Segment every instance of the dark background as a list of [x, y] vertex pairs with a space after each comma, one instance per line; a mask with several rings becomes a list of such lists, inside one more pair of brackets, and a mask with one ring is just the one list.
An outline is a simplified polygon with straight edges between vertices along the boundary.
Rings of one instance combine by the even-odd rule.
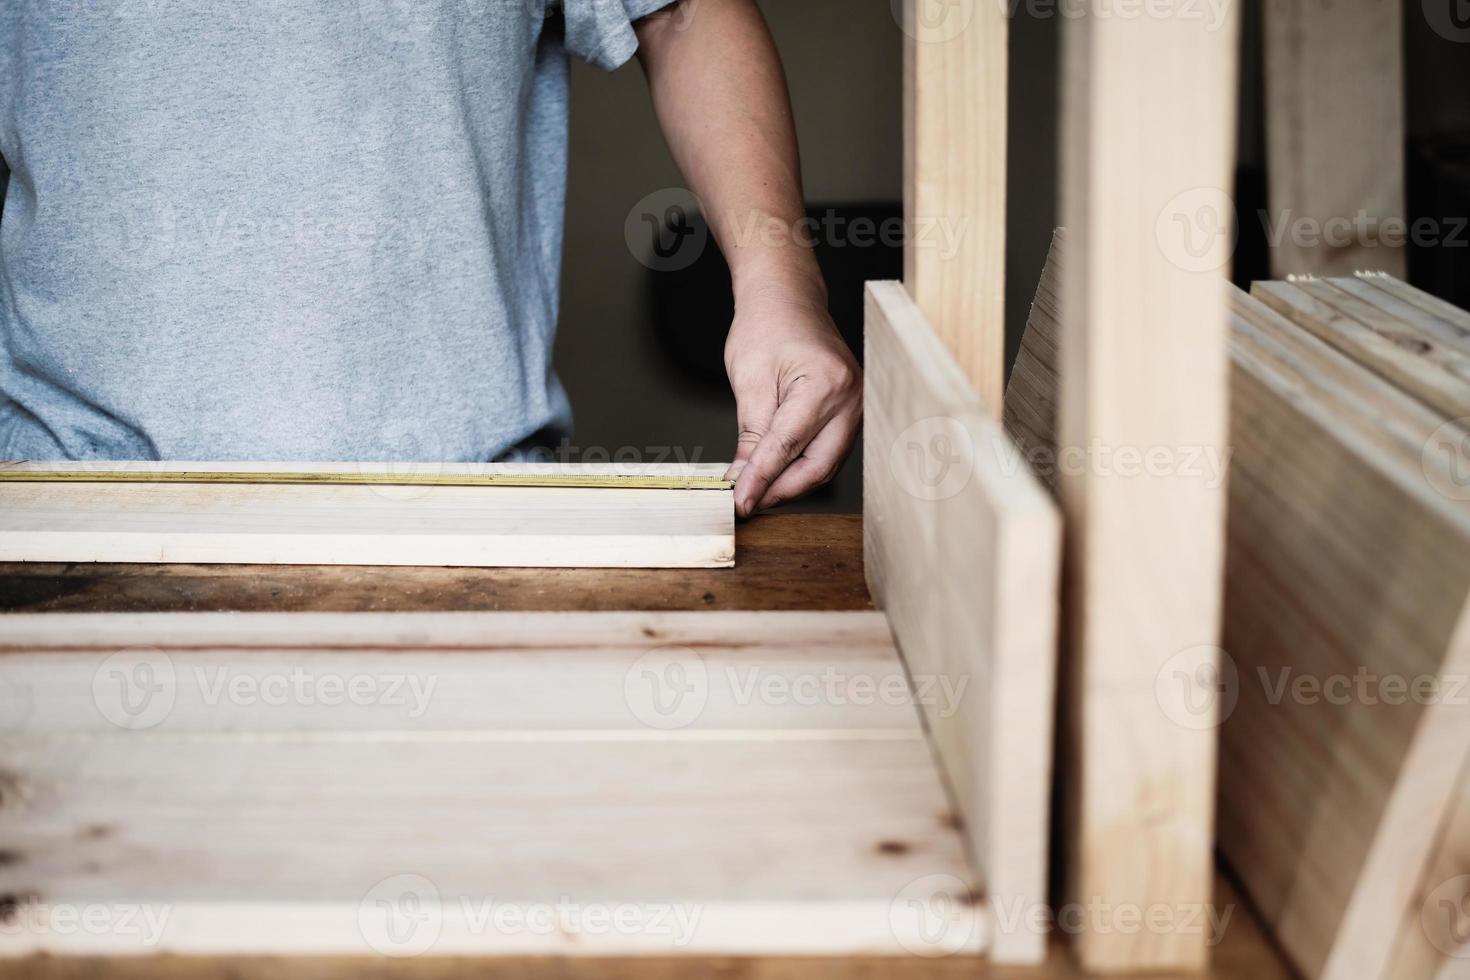
[[[731, 304], [724, 266], [712, 242], [690, 268], [675, 272], [653, 272], [640, 262], [625, 233], [625, 222], [648, 194], [683, 184], [659, 134], [639, 68], [634, 63], [610, 75], [577, 63], [573, 68], [572, 160], [558, 365], [577, 414], [576, 446], [594, 452], [680, 453], [708, 461], [730, 459], [736, 430], [734, 405], [719, 360]], [[899, 214], [902, 191], [901, 34], [886, 0], [763, 0], [790, 79], [809, 207], [814, 214], [878, 220]], [[1056, 219], [1057, 99], [1060, 16], [1028, 16], [1023, 3], [1011, 24], [1007, 309], [1008, 348], [1015, 350]], [[1405, 0], [1406, 111], [1409, 218], [1470, 216], [1470, 45], [1441, 37], [1428, 26], [1420, 3], [1445, 0]], [[1261, 106], [1260, 1], [1242, 6], [1242, 59], [1237, 206], [1243, 216], [1265, 207], [1265, 150]], [[899, 277], [902, 259], [897, 247], [824, 246], [819, 256], [828, 279], [834, 317], [856, 348], [861, 334], [861, 283], [865, 278]], [[1418, 285], [1463, 305], [1470, 305], [1470, 234], [1468, 229], [1457, 246], [1410, 254], [1410, 278]], [[1268, 276], [1265, 240], [1258, 221], [1243, 220], [1234, 273], [1240, 283]], [[828, 491], [805, 505], [810, 509], [854, 511], [860, 508], [861, 463], [855, 455]], [[632, 239], [641, 253], [652, 247], [653, 228]]]

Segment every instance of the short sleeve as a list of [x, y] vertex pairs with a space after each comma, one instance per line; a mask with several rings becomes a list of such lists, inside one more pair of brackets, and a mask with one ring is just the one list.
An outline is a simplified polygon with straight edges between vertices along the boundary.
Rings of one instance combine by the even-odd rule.
[[567, 50], [592, 64], [607, 70], [616, 69], [628, 61], [636, 51], [638, 42], [632, 26], [636, 21], [672, 4], [676, 0], [561, 0], [565, 23], [565, 42]]

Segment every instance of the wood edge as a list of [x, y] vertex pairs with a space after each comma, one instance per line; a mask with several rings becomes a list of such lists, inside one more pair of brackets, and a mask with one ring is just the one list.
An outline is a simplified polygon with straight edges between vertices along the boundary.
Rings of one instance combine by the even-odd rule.
[[[1053, 515], [1060, 521], [1059, 508], [1006, 432], [999, 418], [991, 418], [967, 377], [900, 281], [871, 281], [866, 284], [866, 296], [907, 357], [908, 365], [950, 410], [950, 414], [972, 434], [974, 471], [985, 487], [987, 496], [1008, 514], [1022, 514], [1031, 511]], [[870, 455], [865, 445], [865, 461]]]
[[[1250, 337], [1254, 333], [1263, 334], [1279, 344], [1310, 347], [1316, 356], [1338, 361], [1345, 372], [1358, 375], [1364, 385], [1385, 388], [1423, 411], [1426, 418], [1439, 418], [1439, 413], [1385, 377], [1258, 298], [1232, 287], [1230, 301], [1232, 361], [1237, 363], [1340, 444], [1361, 461], [1452, 526], [1460, 526], [1470, 535], [1470, 515], [1430, 486], [1422, 469], [1408, 470], [1381, 449], [1370, 438], [1316, 397], [1300, 398], [1296, 368], [1282, 361]], [[1242, 362], [1242, 338], [1247, 348]]]

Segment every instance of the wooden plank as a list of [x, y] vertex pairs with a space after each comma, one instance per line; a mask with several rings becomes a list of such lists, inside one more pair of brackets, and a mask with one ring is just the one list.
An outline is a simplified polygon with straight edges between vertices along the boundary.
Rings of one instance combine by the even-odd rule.
[[[1425, 435], [1442, 425], [1444, 417], [1385, 378], [1370, 371], [1329, 344], [1300, 329], [1260, 301], [1232, 289], [1232, 346], [1238, 352], [1249, 352], [1258, 357], [1290, 364], [1297, 397], [1333, 405], [1343, 425], [1354, 428], [1362, 444], [1372, 446], [1382, 457], [1383, 465], [1401, 467], [1407, 472], [1428, 471], [1438, 463], [1437, 457], [1426, 454]], [[1434, 489], [1425, 483], [1422, 488], [1426, 492]], [[1435, 469], [1436, 476], [1449, 474]]]
[[[729, 490], [400, 486], [343, 486], [20, 483], [0, 483], [0, 561], [211, 562], [305, 564], [590, 567], [726, 567], [734, 563], [733, 493]], [[722, 464], [619, 465], [562, 467], [533, 464], [313, 464], [310, 470], [358, 473], [591, 473], [687, 476], [723, 474]], [[156, 472], [209, 469], [272, 472], [301, 468], [300, 464], [199, 463], [103, 463], [90, 466]], [[55, 464], [8, 464], [10, 469], [47, 469]]]
[[[1396, 964], [1385, 977], [1427, 977], [1446, 955], [1423, 925], [1425, 897], [1470, 871], [1463, 774], [1457, 808], [1436, 832], [1435, 815], [1445, 813], [1446, 766], [1453, 768], [1465, 734], [1449, 732], [1444, 716], [1416, 728], [1411, 708], [1317, 707], [1285, 719], [1273, 690], [1284, 669], [1321, 686], [1328, 664], [1334, 677], [1352, 675], [1358, 665], [1376, 677], [1416, 656], [1437, 664], [1433, 649], [1403, 652], [1424, 639], [1402, 636], [1419, 617], [1419, 590], [1433, 593], [1437, 554], [1416, 553], [1417, 541], [1401, 540], [1417, 509], [1450, 521], [1448, 548], [1463, 548], [1466, 516], [1461, 505], [1439, 493], [1456, 472], [1470, 472], [1470, 460], [1425, 451], [1444, 420], [1433, 410], [1253, 299], [1236, 292], [1232, 306], [1234, 473], [1232, 477], [1225, 632], [1224, 753], [1221, 762], [1221, 848], [1271, 926], [1306, 975], [1376, 976], [1367, 966], [1394, 950]], [[1418, 573], [1388, 600], [1381, 597], [1383, 576], [1399, 581], [1408, 565]], [[1378, 476], [1369, 487], [1390, 495], [1358, 501], [1364, 473]], [[1337, 579], [1345, 563], [1361, 578], [1349, 590]], [[1415, 875], [1424, 848], [1436, 848], [1422, 881]], [[1034, 399], [1032, 388], [1010, 386], [1007, 401]], [[1334, 974], [1324, 973], [1328, 952], [1340, 945]], [[1417, 730], [1417, 754], [1410, 759], [1403, 741]], [[1444, 443], [1464, 453], [1465, 431]], [[1348, 911], [1362, 924], [1349, 934]], [[1397, 563], [1385, 571], [1375, 554]], [[1440, 752], [1426, 771], [1422, 759]], [[1354, 538], [1342, 541], [1345, 522]]]
[[1360, 284], [1357, 279], [1299, 280], [1294, 283], [1306, 293], [1326, 303], [1416, 356], [1425, 370], [1447, 375], [1463, 389], [1470, 390], [1470, 350], [1466, 350], [1467, 338], [1453, 327], [1424, 315], [1414, 306], [1406, 306], [1375, 291], [1368, 293], [1368, 299], [1355, 294], [1354, 286], [1341, 284]]
[[[1222, 274], [1230, 254], [1228, 191], [1233, 175], [1236, 108], [1237, 8], [1222, 10], [1218, 22], [1178, 2], [1146, 18], [1120, 18], [1094, 7], [1064, 21], [1062, 213], [1071, 248], [1063, 274], [1060, 420], [1058, 445], [1078, 459], [1062, 471], [1061, 496], [1068, 529], [1062, 711], [1067, 899], [1133, 907], [1203, 908], [1209, 900], [1215, 761], [1214, 734], [1190, 708], [1207, 700], [1199, 679], [1208, 676], [1218, 632], [1225, 495], [1222, 489], [1226, 422], [1226, 320]], [[1076, 940], [1083, 965], [1096, 970], [1200, 968], [1208, 956], [1202, 939], [1176, 930], [1126, 932], [1089, 923]]]
[[[1266, 921], [1302, 973], [1315, 978], [1385, 977], [1403, 922], [1422, 907], [1421, 876], [1448, 814], [1454, 788], [1470, 755], [1470, 726], [1465, 726], [1462, 684], [1470, 663], [1470, 515], [1462, 503], [1436, 491], [1435, 456], [1424, 451], [1442, 420], [1411, 400], [1390, 398], [1392, 387], [1333, 348], [1242, 295], [1233, 351], [1232, 445], [1224, 646], [1230, 655], [1222, 699], [1231, 707], [1221, 730], [1220, 847]], [[1373, 425], [1373, 413], [1393, 424]]]
[[[900, 283], [869, 283], [867, 297], [864, 480], [866, 569], [876, 603], [886, 611], [916, 687], [965, 690], [952, 711], [926, 703], [926, 719], [965, 821], [966, 830], [992, 909], [1011, 911], [1045, 904], [1060, 530], [1055, 509]], [[1044, 935], [995, 920], [991, 955], [999, 962], [1037, 962], [1044, 954]]]
[[[1, 661], [12, 723], [1, 737], [0, 893], [17, 896], [9, 918], [29, 928], [0, 930], [0, 952], [226, 954], [555, 955], [978, 952], [984, 944], [984, 910], [885, 621], [878, 613], [505, 614], [413, 615], [19, 615], [8, 618]], [[54, 910], [137, 908], [168, 915], [156, 930], [66, 929]], [[393, 702], [403, 677], [424, 679], [422, 711]]]
[[1361, 273], [1353, 277], [1337, 277], [1326, 280], [1333, 286], [1410, 326], [1421, 335], [1434, 338], [1434, 342], [1466, 355], [1470, 355], [1470, 315], [1386, 275], [1366, 275]]
[[929, 3], [925, 0], [901, 0], [905, 45], [905, 213], [908, 235], [905, 251], [904, 283], [993, 416], [999, 418], [1003, 387], [1005, 348], [1004, 312], [1007, 130], [1008, 16], [1004, 5], [991, 3]]
[[1433, 850], [1422, 877], [1413, 893], [1417, 901], [1408, 903], [1393, 946], [1393, 958], [1385, 980], [1416, 980], [1427, 977], [1455, 980], [1464, 977], [1470, 967], [1470, 946], [1465, 931], [1470, 894], [1470, 772], [1461, 772], [1450, 811], [1436, 837]]
[[1054, 494], [1058, 492], [1057, 425], [1057, 405], [1060, 382], [1057, 372], [1060, 325], [1060, 289], [1065, 233], [1060, 228], [1055, 231], [1005, 394], [1002, 419], [1006, 431], [1035, 474]]
[[[602, 733], [622, 728], [643, 734], [641, 707], [659, 716], [655, 705], [629, 705], [624, 686], [630, 672], [684, 672], [699, 689], [699, 711], [673, 728], [722, 730], [812, 728], [917, 731], [917, 721], [888, 629], [877, 613], [562, 613], [170, 614], [15, 615], [6, 617], [0, 647], [13, 693], [24, 689], [26, 709], [0, 725], [0, 729], [52, 735], [104, 734], [116, 731], [118, 711], [95, 704], [94, 676], [112, 697], [138, 664], [147, 664], [160, 683], [172, 676], [168, 713], [138, 726], [160, 732], [264, 731], [495, 730], [509, 739], [534, 739], [540, 731]], [[321, 712], [322, 701], [299, 702], [291, 691], [346, 689], [357, 678], [404, 677], [389, 704], [341, 698], [340, 711]], [[266, 688], [284, 673], [294, 686], [273, 698]], [[840, 698], [854, 677], [853, 686], [874, 688], [860, 697]], [[249, 694], [243, 703], [231, 699], [232, 684]], [[763, 702], [762, 683], [782, 696]], [[831, 681], [812, 682], [830, 664]], [[671, 650], [668, 664], [648, 653]], [[405, 651], [411, 653], [415, 672], [406, 672]]]
[[1430, 335], [1419, 333], [1413, 325], [1392, 317], [1325, 282], [1295, 281], [1291, 282], [1260, 282], [1252, 284], [1252, 295], [1277, 312], [1366, 365], [1449, 418], [1470, 416], [1470, 356], [1440, 344]]
[[[726, 977], [741, 980], [859, 980], [1082, 980], [1089, 975], [1080, 970], [1059, 937], [1053, 936], [1046, 963], [1031, 967], [997, 967], [968, 956], [933, 957], [829, 956], [531, 956], [497, 957], [492, 963], [481, 957], [421, 957], [411, 961], [382, 956], [273, 958], [260, 956], [78, 957], [27, 957], [0, 961], [0, 978], [22, 980], [179, 980], [349, 980], [480, 980], [510, 976], [523, 980], [687, 980], [691, 977]], [[1281, 963], [1238, 892], [1223, 875], [1216, 880], [1215, 908], [1229, 911], [1210, 970], [1205, 974], [1146, 975], [1151, 980], [1290, 980], [1292, 973]]]
[[1402, 277], [1406, 266], [1404, 167], [1403, 5], [1399, 0], [1364, 0], [1346, 5], [1323, 0], [1268, 0], [1264, 9], [1266, 130], [1271, 228], [1273, 277], [1282, 278], [1292, 274], [1347, 275], [1358, 269], [1375, 267]]
[[1441, 321], [1452, 325], [1461, 336], [1470, 336], [1470, 313], [1431, 294], [1415, 288], [1400, 280], [1385, 273], [1359, 272], [1355, 277], [1381, 291], [1386, 292], [1423, 310]]

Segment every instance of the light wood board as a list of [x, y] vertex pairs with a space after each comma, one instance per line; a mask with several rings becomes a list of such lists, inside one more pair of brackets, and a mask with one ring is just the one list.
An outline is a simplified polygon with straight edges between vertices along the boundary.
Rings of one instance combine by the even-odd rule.
[[1390, 964], [1424, 957], [1408, 950], [1432, 879], [1448, 877], [1446, 859], [1467, 874], [1463, 831], [1451, 832], [1451, 805], [1470, 752], [1465, 680], [1470, 666], [1470, 509], [1435, 489], [1451, 462], [1428, 450], [1444, 419], [1332, 347], [1242, 294], [1235, 301], [1231, 476], [1224, 643], [1231, 659], [1224, 678], [1219, 827], [1221, 849], [1279, 942], [1305, 976], [1335, 979], [1430, 976]]
[[[0, 482], [0, 561], [269, 563], [290, 564], [598, 567], [726, 567], [734, 563], [733, 494], [730, 490], [695, 490], [540, 487], [201, 485]], [[436, 464], [66, 463], [66, 469], [122, 469], [152, 472], [212, 470], [274, 472], [307, 469], [316, 472], [423, 474], [552, 473], [722, 476], [725, 464], [604, 465], [504, 464]], [[4, 464], [10, 469], [56, 469], [55, 463]]]
[[1470, 313], [1444, 300], [1411, 286], [1389, 274], [1376, 272], [1358, 272], [1355, 277], [1379, 290], [1404, 301], [1430, 314], [1438, 320], [1451, 325], [1461, 338], [1470, 336]]
[[[1221, 465], [1226, 439], [1226, 323], [1224, 281], [1231, 243], [1228, 197], [1233, 178], [1236, 117], [1237, 7], [1221, 10], [1219, 22], [1177, 3], [1151, 16], [1122, 19], [1095, 5], [1063, 22], [1062, 212], [1070, 246], [1063, 272], [1059, 447], [1075, 460], [1060, 473], [1067, 532], [1067, 607], [1063, 652], [1063, 799], [1067, 900], [1139, 907], [1202, 908], [1209, 900], [1215, 773], [1215, 733], [1190, 715], [1217, 644], [1225, 501]], [[1121, 931], [1091, 923], [1076, 939], [1082, 965], [1095, 970], [1200, 968], [1208, 955], [1202, 938], [1175, 930]]]
[[[867, 296], [864, 473], [865, 568], [876, 603], [886, 611], [916, 688], [963, 689], [957, 704], [925, 703], [925, 717], [966, 823], [968, 836], [992, 909], [1008, 911], [1045, 905], [1060, 536], [1057, 511], [900, 283], [869, 283]], [[998, 962], [1036, 962], [1045, 954], [1044, 935], [993, 922], [991, 956]]]
[[1385, 980], [1419, 980], [1424, 977], [1439, 980], [1461, 980], [1470, 975], [1470, 939], [1465, 932], [1470, 909], [1470, 772], [1462, 772], [1452, 799], [1450, 812], [1437, 835], [1422, 877], [1413, 894], [1416, 900], [1407, 903], [1394, 940], [1392, 959]]
[[[1277, 279], [1296, 274], [1346, 275], [1370, 267], [1403, 276], [1406, 264], [1404, 166], [1403, 0], [1356, 0], [1350, 4], [1320, 0], [1266, 0], [1264, 14], [1266, 122], [1270, 235], [1280, 239], [1272, 248], [1271, 272]], [[1396, 234], [1381, 235], [1378, 222], [1397, 221]], [[1355, 229], [1363, 212], [1365, 231]]]
[[1470, 416], [1470, 353], [1459, 349], [1414, 322], [1407, 321], [1326, 280], [1298, 280], [1290, 282], [1260, 282], [1252, 284], [1252, 295], [1305, 330], [1321, 338], [1451, 418]]
[[[985, 945], [985, 912], [886, 623], [879, 613], [289, 614], [18, 615], [5, 618], [0, 651], [7, 725], [0, 737], [0, 892], [17, 897], [0, 952], [407, 955], [976, 953]], [[124, 908], [167, 916], [155, 934], [122, 927]], [[102, 909], [97, 929], [67, 929], [57, 911]]]
[[1375, 273], [1359, 273], [1352, 277], [1337, 277], [1326, 280], [1331, 284], [1395, 318], [1402, 324], [1410, 325], [1419, 337], [1433, 338], [1433, 343], [1463, 354], [1470, 354], [1470, 314], [1388, 275]]
[[[1425, 640], [1403, 638], [1418, 614], [1418, 595], [1446, 588], [1434, 580], [1437, 556], [1397, 537], [1417, 522], [1447, 521], [1449, 548], [1464, 547], [1465, 506], [1435, 491], [1470, 470], [1470, 460], [1434, 452], [1429, 437], [1445, 424], [1441, 415], [1251, 298], [1233, 296], [1233, 456], [1223, 674], [1224, 752], [1221, 762], [1221, 848], [1278, 939], [1307, 976], [1423, 978], [1458, 967], [1448, 913], [1433, 900], [1459, 901], [1458, 882], [1469, 888], [1470, 833], [1464, 774], [1454, 795], [1445, 789], [1465, 736], [1464, 722], [1417, 722], [1418, 706], [1327, 705], [1283, 707], [1264, 698], [1279, 689], [1282, 669], [1317, 684], [1364, 669], [1403, 676], [1404, 662], [1418, 657], [1437, 664], [1432, 641], [1419, 653], [1400, 649]], [[1044, 357], [1051, 346], [1027, 341], [1041, 363], [1029, 369], [1039, 385], [1014, 383], [1007, 390], [1007, 414], [1032, 415], [1055, 396], [1044, 383], [1055, 376]], [[1051, 454], [1055, 437], [1027, 427], [1021, 448]], [[1403, 746], [1410, 735], [1434, 746], [1410, 758]], [[1397, 581], [1412, 572], [1412, 579], [1382, 598], [1382, 577]], [[1441, 443], [1464, 454], [1466, 432]], [[1341, 592], [1343, 574], [1360, 576], [1351, 592]], [[1357, 571], [1342, 573], [1344, 548]], [[1391, 952], [1394, 961], [1386, 972], [1374, 972]], [[1327, 585], [1317, 563], [1331, 564]], [[1424, 769], [1425, 752], [1442, 753]], [[1048, 319], [1038, 325], [1049, 334], [1057, 325]], [[1451, 711], [1464, 715], [1463, 696]]]
[[904, 38], [905, 212], [907, 231], [904, 283], [979, 395], [990, 416], [999, 418], [1004, 376], [1005, 340], [1004, 312], [1007, 136], [1008, 15], [1003, 3], [932, 3], [927, 0], [901, 0]]

